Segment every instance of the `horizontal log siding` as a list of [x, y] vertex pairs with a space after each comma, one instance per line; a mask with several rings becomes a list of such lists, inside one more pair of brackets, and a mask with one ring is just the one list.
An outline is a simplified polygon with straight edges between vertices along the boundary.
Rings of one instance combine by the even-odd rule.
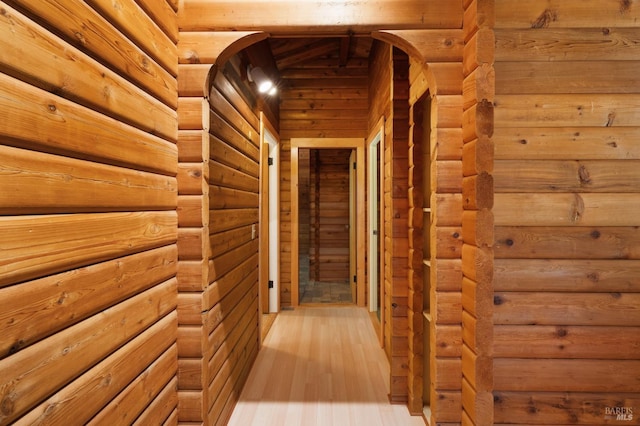
[[259, 118], [234, 86], [235, 82], [216, 71], [211, 72], [210, 91], [204, 88], [207, 75], [217, 57], [204, 53], [219, 39], [225, 40], [225, 35], [183, 32], [180, 38], [186, 42], [179, 46], [179, 153], [179, 272], [179, 405], [178, 418], [180, 422], [193, 422], [213, 425], [226, 424], [258, 350], [258, 274], [259, 136]]
[[635, 422], [640, 399], [640, 365], [637, 334], [640, 326], [640, 288], [635, 271], [640, 265], [637, 210], [640, 200], [637, 135], [640, 130], [639, 116], [638, 47], [640, 7], [636, 3], [593, 0], [586, 9], [583, 2], [504, 1], [495, 3], [495, 161], [494, 178], [495, 186], [494, 365], [494, 419], [496, 424], [611, 424], [617, 421], [607, 417], [607, 407], [633, 407]]
[[331, 32], [343, 34], [348, 30], [355, 32], [367, 32], [379, 28], [456, 28], [461, 23], [461, 12], [459, 2], [444, 3], [439, 0], [397, 0], [392, 9], [384, 9], [389, 5], [383, 0], [359, 0], [335, 4], [317, 0], [309, 2], [302, 8], [291, 9], [293, 4], [290, 0], [282, 0], [270, 2], [268, 7], [258, 7], [250, 2], [222, 2], [216, 5], [213, 14], [211, 2], [200, 0], [184, 0], [181, 11], [183, 22], [181, 28], [187, 31], [215, 31], [258, 30], [289, 33], [306, 33], [311, 32], [324, 33]]
[[[0, 424], [64, 423], [70, 420], [80, 423], [131, 423], [145, 418], [174, 425], [177, 406], [177, 191], [177, 48], [170, 34], [177, 31], [176, 11], [161, 0], [153, 14], [133, 4], [123, 14], [113, 13], [115, 6], [93, 1], [62, 0], [47, 2], [0, 2], [3, 46], [0, 56], [0, 183], [0, 233], [2, 237], [0, 259]], [[155, 31], [154, 45], [126, 30], [134, 26]]]
[[[209, 197], [209, 225], [208, 246], [205, 250], [208, 254], [208, 287], [204, 292], [204, 322], [208, 335], [206, 354], [208, 373], [207, 417], [204, 423], [225, 425], [231, 413], [259, 348], [258, 295], [258, 244], [259, 143], [259, 118], [234, 88], [234, 84], [219, 72], [212, 81], [213, 85], [210, 90], [210, 142], [208, 171]], [[212, 149], [213, 143], [225, 145], [225, 149]], [[224, 225], [219, 226], [221, 216], [225, 216]], [[218, 241], [223, 248], [217, 249]], [[219, 188], [225, 190], [213, 192]]]
[[332, 283], [349, 283], [349, 233], [345, 231], [349, 230], [349, 160], [350, 150], [320, 149], [322, 150], [311, 150], [310, 169], [310, 228], [310, 250], [306, 253], [309, 257], [309, 271], [310, 279], [317, 282]]

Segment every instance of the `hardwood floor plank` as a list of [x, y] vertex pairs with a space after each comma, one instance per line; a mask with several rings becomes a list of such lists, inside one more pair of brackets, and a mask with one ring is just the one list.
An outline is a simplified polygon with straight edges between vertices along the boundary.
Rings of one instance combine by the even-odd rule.
[[424, 426], [422, 417], [411, 417], [405, 405], [391, 405], [388, 400], [389, 384], [389, 365], [383, 350], [379, 346], [378, 340], [366, 310], [355, 306], [307, 306], [279, 313], [265, 340], [230, 420], [230, 426], [311, 425]]

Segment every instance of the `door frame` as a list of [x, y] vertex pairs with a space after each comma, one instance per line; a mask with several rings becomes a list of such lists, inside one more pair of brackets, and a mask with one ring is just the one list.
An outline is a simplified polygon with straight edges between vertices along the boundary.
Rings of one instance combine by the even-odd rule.
[[[368, 200], [367, 204], [368, 216], [368, 238], [367, 242], [368, 262], [369, 308], [371, 313], [377, 301], [380, 307], [380, 322], [379, 339], [382, 347], [384, 343], [385, 288], [384, 277], [384, 258], [377, 265], [371, 260], [379, 253], [383, 258], [385, 246], [384, 217], [384, 152], [385, 146], [384, 117], [381, 117], [367, 140], [367, 149], [368, 153], [367, 160]], [[376, 237], [378, 242], [377, 248], [374, 246], [373, 223], [377, 208], [381, 213]], [[380, 183], [377, 189], [378, 195], [377, 199], [373, 199], [374, 188], [377, 184], [376, 173], [380, 173]], [[380, 283], [380, 300], [377, 300], [377, 290], [374, 286], [376, 276]], [[377, 165], [375, 161], [376, 149], [379, 156]]]
[[[260, 177], [259, 248], [259, 271], [260, 283], [259, 288], [260, 312], [265, 313], [276, 312], [280, 311], [280, 245], [279, 240], [280, 218], [280, 178], [279, 162], [276, 158], [273, 165], [269, 165], [269, 153], [273, 148], [279, 155], [280, 145], [279, 136], [274, 126], [270, 123], [265, 115], [261, 111], [260, 116], [260, 154], [261, 158]], [[267, 137], [267, 133], [272, 136], [275, 147], [271, 146]], [[274, 280], [274, 289], [269, 289], [269, 280]], [[274, 238], [270, 236], [275, 226], [276, 232]], [[271, 295], [275, 296], [275, 300], [271, 300]]]
[[365, 191], [365, 138], [291, 138], [291, 144], [291, 305], [295, 307], [299, 306], [299, 244], [298, 239], [299, 235], [299, 149], [303, 148], [314, 149], [352, 149], [356, 151], [356, 161], [358, 165], [356, 169], [356, 188], [362, 188], [356, 192], [356, 217], [361, 220], [356, 220], [357, 257], [356, 274], [356, 306], [365, 306], [366, 282], [365, 257], [366, 243], [365, 220], [366, 216]]
[[352, 150], [349, 157], [349, 285], [350, 283], [352, 301], [357, 301], [357, 281], [356, 277], [357, 271], [357, 237], [356, 233], [357, 227], [357, 214], [356, 210], [357, 200], [357, 164], [356, 151]]

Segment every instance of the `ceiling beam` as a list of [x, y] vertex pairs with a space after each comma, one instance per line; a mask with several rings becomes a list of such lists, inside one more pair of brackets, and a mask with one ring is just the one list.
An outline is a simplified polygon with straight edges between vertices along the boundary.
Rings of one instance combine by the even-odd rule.
[[340, 42], [339, 65], [341, 67], [345, 67], [348, 61], [352, 38], [350, 36], [341, 39]]

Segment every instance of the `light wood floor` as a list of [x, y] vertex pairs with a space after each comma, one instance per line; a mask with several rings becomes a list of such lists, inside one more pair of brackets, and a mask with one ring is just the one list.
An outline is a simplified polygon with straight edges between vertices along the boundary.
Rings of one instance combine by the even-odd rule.
[[292, 311], [280, 312], [264, 342], [228, 425], [243, 426], [333, 425], [402, 426], [425, 425], [422, 417], [411, 417], [405, 405], [389, 405], [387, 394], [389, 387], [389, 367], [385, 354], [380, 347], [368, 314], [365, 309], [353, 306], [299, 307]]

